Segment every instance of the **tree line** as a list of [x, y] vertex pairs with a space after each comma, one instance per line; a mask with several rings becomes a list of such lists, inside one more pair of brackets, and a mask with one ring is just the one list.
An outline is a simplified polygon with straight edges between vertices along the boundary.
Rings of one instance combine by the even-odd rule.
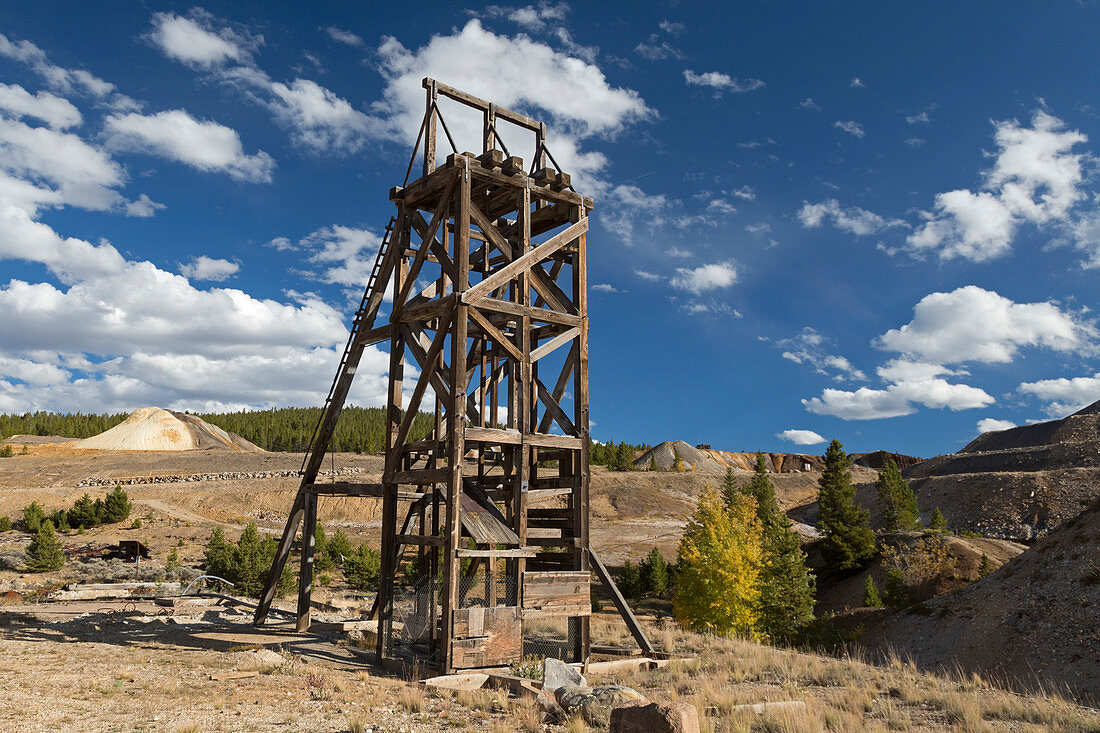
[[[321, 408], [290, 408], [220, 413], [192, 413], [209, 423], [239, 436], [268, 451], [303, 452], [307, 450], [315, 427], [321, 415]], [[129, 416], [123, 413], [113, 414], [56, 413], [40, 412], [18, 414], [0, 414], [0, 439], [19, 434], [34, 435], [55, 435], [77, 439], [90, 437], [116, 426]], [[330, 447], [335, 451], [366, 453], [378, 453], [384, 451], [386, 436], [386, 410], [382, 408], [368, 408], [349, 406], [342, 409]], [[434, 423], [434, 416], [420, 412], [414, 420], [410, 440], [418, 440], [427, 436]]]

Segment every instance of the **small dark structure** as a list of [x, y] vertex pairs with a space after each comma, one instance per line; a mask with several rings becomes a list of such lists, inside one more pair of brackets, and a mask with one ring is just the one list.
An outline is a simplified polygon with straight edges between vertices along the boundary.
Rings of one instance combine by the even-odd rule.
[[141, 542], [137, 540], [121, 540], [118, 544], [117, 551], [113, 554], [125, 560], [132, 560], [140, 562], [141, 559], [149, 559], [151, 556], [149, 548]]

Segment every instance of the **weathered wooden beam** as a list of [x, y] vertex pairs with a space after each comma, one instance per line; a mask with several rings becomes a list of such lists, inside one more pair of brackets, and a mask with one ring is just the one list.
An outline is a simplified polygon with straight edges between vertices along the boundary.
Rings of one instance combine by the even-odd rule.
[[630, 608], [628, 603], [619, 590], [608, 570], [595, 552], [589, 547], [588, 555], [594, 571], [610, 592], [615, 605], [639, 646], [646, 653], [651, 653], [655, 651]]

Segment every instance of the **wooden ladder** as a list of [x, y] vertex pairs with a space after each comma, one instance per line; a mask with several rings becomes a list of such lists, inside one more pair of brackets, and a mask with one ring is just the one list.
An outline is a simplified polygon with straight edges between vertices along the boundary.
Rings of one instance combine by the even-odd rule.
[[254, 626], [262, 625], [266, 619], [299, 525], [304, 521], [302, 559], [298, 605], [298, 631], [304, 631], [308, 626], [309, 603], [308, 599], [312, 581], [313, 559], [313, 534], [316, 521], [317, 494], [308, 490], [314, 483], [333, 435], [338, 418], [345, 401], [363, 352], [367, 346], [382, 339], [373, 334], [374, 323], [401, 246], [392, 246], [391, 240], [397, 220], [390, 218], [360, 305], [356, 312], [344, 352], [300, 470], [301, 482], [284, 530], [254, 617]]

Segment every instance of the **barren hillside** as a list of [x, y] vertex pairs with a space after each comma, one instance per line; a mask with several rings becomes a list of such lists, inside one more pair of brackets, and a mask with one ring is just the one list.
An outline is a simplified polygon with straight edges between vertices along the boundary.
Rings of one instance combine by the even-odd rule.
[[1094, 701], [1100, 700], [1100, 631], [1096, 623], [1100, 599], [1100, 501], [982, 580], [954, 592], [914, 606], [888, 618], [866, 632], [858, 641], [875, 649], [899, 648], [924, 667], [961, 668], [1002, 675], [1028, 683], [1040, 678], [1059, 686], [1063, 685]]
[[938, 456], [910, 467], [903, 472], [916, 494], [923, 515], [939, 506], [952, 527], [978, 532], [985, 536], [1028, 542], [1043, 536], [1075, 516], [1100, 496], [1100, 406], [1099, 402], [1060, 420], [982, 434], [957, 454]]

